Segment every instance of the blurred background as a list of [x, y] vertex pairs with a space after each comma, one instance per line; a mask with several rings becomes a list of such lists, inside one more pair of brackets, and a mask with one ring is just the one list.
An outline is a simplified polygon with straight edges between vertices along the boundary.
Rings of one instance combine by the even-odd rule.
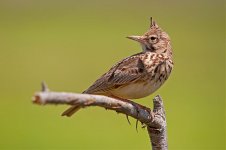
[[81, 92], [91, 85], [94, 81], [114, 64], [123, 58], [141, 51], [140, 45], [124, 37], [131, 35], [140, 35], [147, 31], [149, 24], [149, 19], [151, 15], [157, 22], [171, 37], [173, 46], [175, 67], [168, 81], [152, 96], [135, 101], [152, 108], [152, 98], [159, 93], [163, 97], [167, 115], [169, 148], [173, 150], [224, 150], [226, 141], [225, 136], [225, 52], [225, 4], [223, 0], [202, 0], [198, 1], [173, 0], [169, 1], [157, 0], [110, 0], [78, 0], [74, 1], [52, 0], [0, 0], [0, 6], [0, 101], [0, 149], [6, 150], [27, 149], [37, 149], [44, 150], [55, 149], [62, 150], [66, 149], [87, 150], [147, 150], [151, 148], [146, 130], [139, 128], [137, 133], [135, 127], [135, 120], [131, 118], [132, 126], [128, 124], [125, 116], [111, 111], [107, 111], [101, 108], [94, 107], [79, 111], [75, 116], [68, 118], [59, 116], [68, 106], [54, 106], [50, 105], [40, 106], [32, 104], [31, 98], [35, 91], [40, 91], [40, 82], [44, 79], [52, 90], [57, 91]]

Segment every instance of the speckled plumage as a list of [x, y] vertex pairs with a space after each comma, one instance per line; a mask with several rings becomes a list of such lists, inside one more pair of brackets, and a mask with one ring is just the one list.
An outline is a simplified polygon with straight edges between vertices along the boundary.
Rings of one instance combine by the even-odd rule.
[[[142, 36], [131, 36], [127, 38], [140, 42], [143, 52], [133, 55], [122, 60], [112, 67], [109, 71], [104, 74], [97, 80], [85, 91], [82, 93], [102, 95], [119, 98], [120, 99], [135, 99], [145, 97], [151, 94], [157, 90], [168, 78], [170, 74], [173, 67], [172, 55], [172, 51], [168, 34], [161, 29], [155, 22], [151, 22], [150, 29]], [[75, 105], [66, 110], [62, 115], [70, 116], [77, 111], [79, 107]]]

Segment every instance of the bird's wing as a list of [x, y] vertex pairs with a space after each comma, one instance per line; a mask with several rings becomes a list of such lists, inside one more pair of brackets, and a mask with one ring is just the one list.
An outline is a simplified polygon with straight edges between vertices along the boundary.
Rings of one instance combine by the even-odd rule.
[[[107, 92], [113, 89], [121, 86], [126, 85], [129, 83], [141, 80], [147, 75], [147, 72], [141, 58], [146, 56], [145, 55], [144, 53], [139, 53], [124, 59], [111, 68], [108, 72], [103, 75], [97, 80], [96, 80], [92, 86], [91, 86], [85, 91], [82, 93], [92, 94], [96, 94], [107, 95]], [[151, 62], [150, 67], [153, 66], [152, 68], [151, 77], [155, 78], [159, 69], [161, 68], [161, 63], [162, 65], [165, 61], [162, 57], [158, 57], [158, 54], [153, 53], [150, 59]], [[76, 106], [72, 106], [63, 113], [62, 115], [70, 116], [80, 109], [80, 106], [74, 105]]]
[[139, 53], [124, 59], [111, 68], [108, 72], [103, 75], [97, 80], [95, 81], [93, 85], [88, 88], [84, 93], [93, 94], [95, 94], [104, 93], [113, 89], [117, 87], [119, 87], [138, 80], [146, 73], [145, 67], [142, 60], [141, 59], [144, 55], [144, 53]]

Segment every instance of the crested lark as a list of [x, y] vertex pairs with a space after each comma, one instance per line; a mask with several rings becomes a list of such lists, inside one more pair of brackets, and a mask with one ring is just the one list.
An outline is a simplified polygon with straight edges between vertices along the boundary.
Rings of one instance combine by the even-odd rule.
[[[145, 97], [151, 94], [157, 90], [168, 78], [170, 74], [173, 67], [172, 54], [172, 50], [169, 35], [159, 27], [156, 22], [151, 20], [151, 24], [149, 29], [144, 35], [140, 36], [132, 36], [126, 37], [140, 43], [143, 50], [142, 52], [136, 54], [126, 58], [120, 61], [112, 67], [109, 71], [102, 75], [99, 79], [95, 81], [93, 85], [91, 86], [85, 91], [82, 93], [91, 94], [103, 95], [120, 99], [136, 99]], [[63, 115], [70, 116], [79, 110], [80, 106], [73, 105], [62, 114]]]

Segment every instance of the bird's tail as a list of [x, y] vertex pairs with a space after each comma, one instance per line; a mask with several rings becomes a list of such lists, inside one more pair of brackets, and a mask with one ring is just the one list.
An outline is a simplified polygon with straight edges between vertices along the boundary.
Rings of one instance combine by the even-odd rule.
[[[70, 107], [62, 113], [62, 116], [65, 116], [70, 117], [75, 113], [82, 107], [78, 105], [74, 105]], [[81, 93], [83, 94], [87, 92], [85, 91], [83, 92]]]
[[81, 108], [79, 105], [74, 105], [70, 107], [62, 113], [62, 116], [65, 116], [70, 117], [75, 113]]

